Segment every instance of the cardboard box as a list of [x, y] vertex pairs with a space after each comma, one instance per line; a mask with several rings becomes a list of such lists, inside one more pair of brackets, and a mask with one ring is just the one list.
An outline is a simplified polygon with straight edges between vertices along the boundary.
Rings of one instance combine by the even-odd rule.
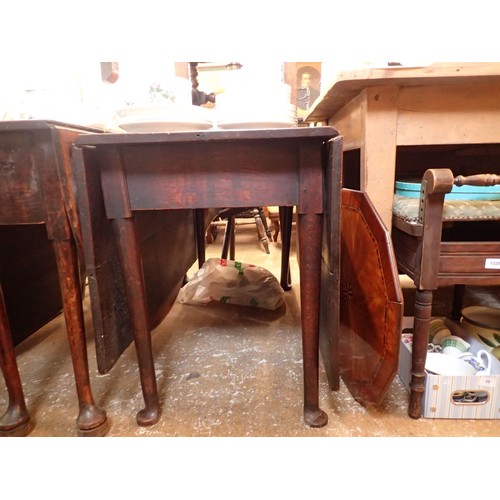
[[[426, 372], [425, 387], [422, 404], [422, 416], [426, 418], [467, 419], [500, 419], [500, 362], [493, 358], [492, 374], [485, 376], [481, 375], [465, 376], [448, 376], [438, 375]], [[409, 390], [411, 378], [411, 346], [403, 333], [398, 372], [399, 378]], [[471, 344], [470, 351], [476, 354], [478, 350], [484, 349], [484, 345], [474, 339], [468, 338], [465, 330], [455, 323], [446, 322], [453, 334], [461, 337]], [[453, 397], [459, 391], [474, 392], [483, 396], [478, 399], [485, 401], [473, 402], [455, 401]]]

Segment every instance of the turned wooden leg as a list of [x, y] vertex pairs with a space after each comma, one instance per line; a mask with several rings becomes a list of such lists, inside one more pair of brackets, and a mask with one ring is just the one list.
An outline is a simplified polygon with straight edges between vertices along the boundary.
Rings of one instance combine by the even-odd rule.
[[[321, 263], [322, 219], [322, 214], [299, 214], [298, 220], [300, 275], [301, 318], [304, 372], [304, 418], [307, 424], [313, 427], [322, 427], [328, 423], [328, 415], [319, 408], [319, 315], [320, 293]], [[282, 230], [283, 234], [285, 230], [283, 226]]]
[[273, 241], [276, 242], [277, 242], [280, 230], [280, 224], [279, 219], [277, 220], [273, 220], [271, 221], [273, 229]]
[[109, 424], [105, 411], [95, 405], [90, 383], [89, 370], [82, 303], [82, 299], [75, 242], [71, 240], [56, 241], [53, 242], [56, 255], [63, 306], [68, 338], [72, 360], [79, 406], [79, 414], [77, 420], [77, 428], [80, 436], [103, 436], [109, 430]]
[[258, 209], [254, 209], [252, 212], [254, 216], [255, 221], [258, 235], [259, 238], [264, 247], [266, 254], [270, 253], [269, 247], [269, 243], [267, 235], [266, 230], [262, 221], [262, 216]]
[[0, 284], [0, 363], [7, 390], [9, 400], [6, 412], [0, 416], [0, 437], [17, 437], [26, 436], [32, 430], [33, 425], [26, 407], [21, 381], [19, 373], [10, 329], [1, 286]]
[[412, 348], [412, 364], [410, 390], [411, 388], [408, 413], [411, 418], [417, 419], [421, 417], [422, 409], [422, 399], [425, 388], [425, 364], [426, 360], [430, 320], [432, 311], [432, 301], [433, 295], [432, 291], [417, 290], [415, 296], [414, 324]]
[[232, 218], [232, 228], [230, 234], [230, 243], [229, 258], [234, 261], [236, 260], [235, 253], [235, 220], [236, 219]]
[[230, 254], [230, 259], [234, 260], [235, 256], [234, 239], [234, 235], [235, 221], [233, 216], [228, 216], [225, 230], [223, 243], [221, 255], [221, 258], [226, 259], [228, 258], [228, 254]]
[[290, 271], [289, 260], [291, 241], [291, 234], [293, 214], [293, 207], [283, 207], [279, 207], [282, 246], [281, 263], [281, 272], [280, 283], [284, 291], [290, 290], [291, 286], [291, 275]]
[[273, 239], [272, 238], [272, 234], [267, 222], [267, 218], [264, 212], [264, 211], [263, 207], [258, 207], [257, 210], [258, 210], [261, 221], [268, 239], [269, 240]]
[[140, 252], [136, 230], [133, 218], [112, 219], [116, 231], [117, 243], [121, 270], [125, 282], [126, 296], [132, 319], [134, 341], [136, 349], [142, 390], [145, 403], [145, 407], [137, 413], [137, 423], [142, 426], [154, 425], [160, 419], [160, 411], [152, 349], [148, 318], [148, 314], [143, 272]]

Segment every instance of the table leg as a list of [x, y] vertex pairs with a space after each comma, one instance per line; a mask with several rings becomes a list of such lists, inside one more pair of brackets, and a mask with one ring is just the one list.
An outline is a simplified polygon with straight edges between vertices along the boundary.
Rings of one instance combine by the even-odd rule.
[[0, 436], [7, 437], [17, 437], [26, 436], [32, 430], [33, 425], [26, 407], [22, 386], [15, 355], [14, 347], [10, 330], [2, 290], [0, 285], [0, 363], [6, 386], [9, 400], [6, 412], [0, 416]]
[[298, 233], [300, 269], [300, 286], [301, 308], [302, 338], [304, 373], [304, 418], [307, 424], [313, 427], [322, 427], [328, 423], [328, 415], [319, 408], [319, 315], [321, 268], [322, 214], [298, 214]]
[[53, 243], [56, 255], [63, 306], [68, 338], [72, 360], [79, 406], [79, 414], [77, 420], [78, 435], [94, 437], [105, 435], [109, 428], [109, 423], [105, 411], [96, 406], [94, 402], [90, 381], [82, 303], [82, 298], [78, 268], [78, 262], [75, 244], [74, 240], [54, 240]]
[[408, 413], [411, 418], [418, 419], [421, 417], [422, 407], [422, 397], [425, 390], [425, 365], [427, 352], [429, 325], [432, 309], [432, 303], [433, 293], [430, 291], [417, 290], [415, 296], [414, 323], [412, 349], [412, 363], [410, 388], [411, 388]]
[[116, 231], [117, 242], [120, 264], [125, 283], [126, 297], [132, 318], [134, 341], [137, 353], [140, 377], [145, 406], [137, 415], [137, 424], [144, 426], [153, 425], [160, 419], [160, 411], [149, 324], [146, 295], [140, 250], [134, 220], [133, 218], [113, 219], [114, 227]]
[[280, 206], [279, 211], [281, 231], [282, 248], [281, 261], [281, 272], [280, 283], [284, 291], [290, 290], [291, 286], [291, 278], [289, 261], [293, 215], [293, 207], [284, 206]]

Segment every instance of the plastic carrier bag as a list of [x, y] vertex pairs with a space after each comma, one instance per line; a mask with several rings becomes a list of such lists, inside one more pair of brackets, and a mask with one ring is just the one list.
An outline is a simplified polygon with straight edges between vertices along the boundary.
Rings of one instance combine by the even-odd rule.
[[274, 310], [280, 307], [284, 301], [284, 293], [276, 277], [269, 271], [259, 266], [218, 258], [212, 258], [207, 260], [186, 285], [179, 290], [178, 301], [184, 304], [206, 304], [214, 301], [262, 308]]

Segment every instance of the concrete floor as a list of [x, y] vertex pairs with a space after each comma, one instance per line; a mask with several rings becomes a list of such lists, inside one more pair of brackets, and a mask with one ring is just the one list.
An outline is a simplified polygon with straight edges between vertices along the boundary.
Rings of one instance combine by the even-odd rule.
[[[345, 387], [334, 393], [329, 391], [322, 365], [320, 373], [320, 404], [330, 418], [325, 428], [312, 429], [304, 424], [302, 416], [302, 366], [299, 304], [298, 300], [299, 278], [296, 259], [294, 254], [291, 259], [293, 288], [285, 296], [286, 306], [274, 311], [221, 304], [206, 306], [184, 305], [176, 302], [171, 312], [152, 333], [159, 393], [163, 410], [160, 420], [156, 425], [146, 428], [137, 426], [135, 416], [143, 406], [134, 346], [130, 346], [107, 375], [97, 373], [88, 293], [84, 302], [92, 386], [97, 403], [106, 410], [111, 424], [108, 436], [191, 437], [213, 436], [294, 437], [321, 437], [500, 436], [500, 420], [413, 420], [406, 415], [408, 394], [397, 376], [381, 407], [364, 407], [354, 401]], [[76, 436], [75, 423], [77, 408], [70, 356], [65, 334], [64, 320], [61, 315], [17, 347], [18, 361], [28, 407], [35, 422], [31, 437], [55, 436], [66, 437]], [[280, 242], [272, 243], [269, 256], [264, 253], [253, 225], [237, 227], [236, 260], [263, 266], [279, 276]], [[207, 257], [220, 256], [222, 233], [221, 228], [216, 242], [208, 246]], [[7, 398], [4, 385], [0, 383], [0, 413], [6, 408]]]

